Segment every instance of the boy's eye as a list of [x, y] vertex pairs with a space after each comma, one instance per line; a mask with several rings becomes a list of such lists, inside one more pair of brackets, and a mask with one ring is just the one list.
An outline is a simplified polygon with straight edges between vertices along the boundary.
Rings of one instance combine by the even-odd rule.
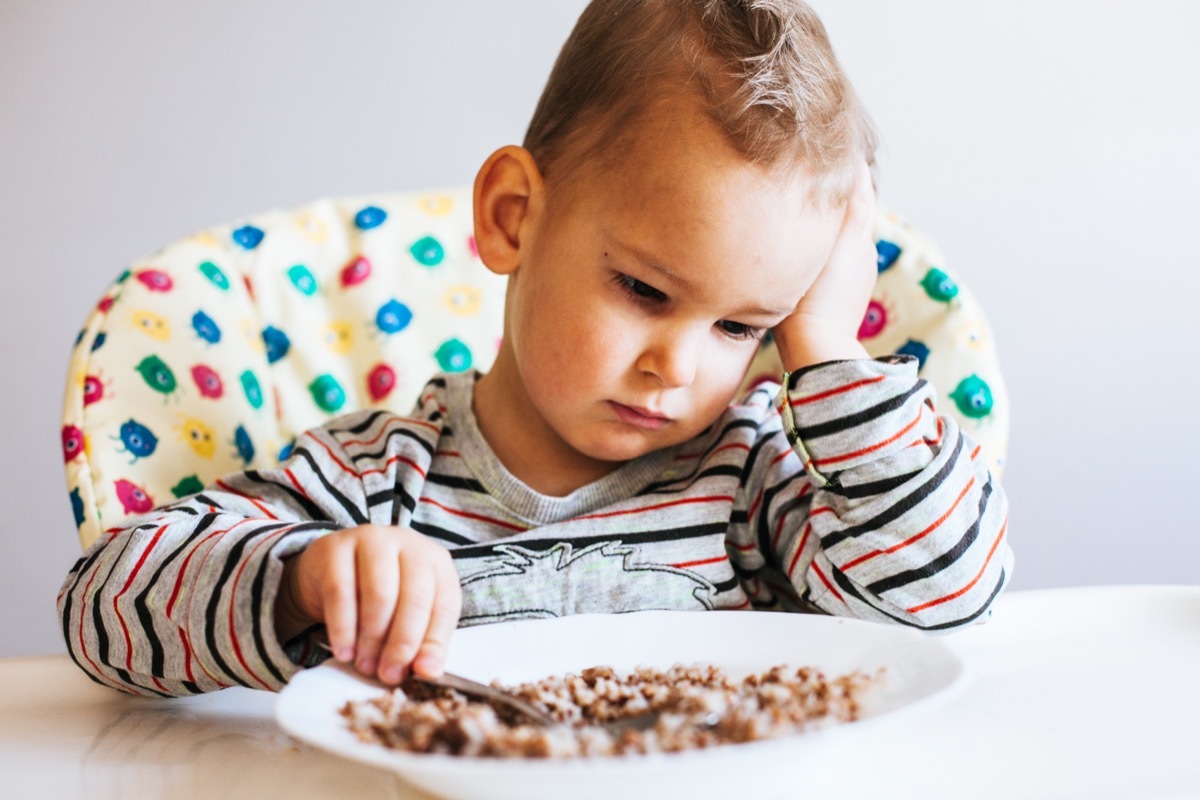
[[630, 276], [619, 273], [614, 276], [614, 282], [639, 302], [646, 302], [659, 303], [664, 302], [668, 299], [665, 294], [651, 286]]
[[741, 323], [725, 320], [718, 322], [718, 325], [726, 335], [736, 339], [754, 340], [756, 341], [762, 338], [764, 330]]

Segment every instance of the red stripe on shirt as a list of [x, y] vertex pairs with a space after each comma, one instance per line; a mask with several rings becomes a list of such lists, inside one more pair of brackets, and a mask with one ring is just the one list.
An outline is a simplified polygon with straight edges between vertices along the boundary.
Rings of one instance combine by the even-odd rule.
[[818, 563], [814, 560], [812, 563], [812, 568], [818, 577], [829, 591], [844, 605], [848, 605], [843, 597], [836, 589], [820, 568]]
[[247, 495], [235, 489], [227, 484], [222, 480], [217, 480], [216, 485], [228, 493], [233, 494], [248, 501], [271, 519], [274, 520], [278, 519], [273, 513], [254, 498]]
[[982, 577], [989, 563], [1005, 534], [1007, 525], [1007, 515], [999, 532], [990, 549], [980, 570], [971, 581], [957, 591], [907, 609], [907, 613], [915, 613], [923, 610], [957, 598], [969, 591]]
[[466, 518], [485, 522], [517, 532], [523, 532], [529, 529], [527, 527], [518, 525], [490, 517], [460, 510], [451, 508], [429, 497], [421, 497], [419, 502], [433, 505], [449, 513]]
[[132, 672], [132, 642], [128, 628], [119, 607], [119, 601], [127, 593], [145, 562], [149, 554], [154, 548], [167, 526], [163, 524], [155, 533], [138, 558], [121, 590], [114, 595], [112, 602], [114, 612], [122, 630], [126, 645], [126, 669]]
[[287, 531], [276, 531], [262, 539], [241, 562], [235, 573], [231, 586], [228, 619], [229, 632], [231, 644], [235, 655], [245, 672], [267, 690], [271, 690], [271, 686], [257, 675], [248, 665], [243, 655], [234, 621], [234, 614], [237, 603], [237, 587], [241, 577], [247, 565], [255, 554], [265, 546], [285, 535]]
[[841, 568], [845, 571], [880, 555], [891, 554], [925, 537], [950, 517], [971, 488], [975, 485], [975, 478], [972, 476], [956, 498], [950, 508], [946, 511], [932, 523], [924, 529], [911, 537], [888, 548], [881, 550], [874, 550], [848, 562]]
[[166, 615], [171, 618], [175, 603], [180, 593], [184, 576], [192, 558], [204, 543], [217, 536], [227, 533], [235, 527], [251, 520], [244, 520], [224, 530], [213, 531], [191, 547], [178, 572], [171, 596], [166, 607]]
[[366, 470], [359, 474], [363, 477], [373, 474], [380, 474], [384, 473], [386, 469], [398, 461], [403, 462], [417, 472], [423, 479], [426, 475], [426, 471], [420, 466], [408, 458], [398, 455], [394, 455], [387, 460], [383, 467]]
[[91, 596], [91, 588], [98, 571], [95, 563], [92, 568], [92, 573], [80, 599], [79, 608], [79, 628], [78, 643], [79, 651], [92, 667], [94, 675], [103, 679], [106, 684], [115, 688], [122, 688], [122, 685], [104, 675], [99, 666], [91, 657], [87, 650], [83, 634], [84, 630], [84, 621], [86, 605], [86, 598]]
[[865, 386], [879, 382], [885, 379], [886, 375], [880, 375], [875, 377], [862, 380], [849, 384], [812, 395], [790, 400], [790, 404], [793, 408], [810, 403], [815, 402]]
[[672, 564], [668, 566], [681, 569], [685, 569], [690, 567], [699, 566], [726, 561], [729, 559], [726, 555], [722, 555], [716, 557]]
[[856, 451], [836, 456], [815, 459], [813, 463], [818, 467], [855, 458], [878, 450], [900, 439], [920, 422], [924, 414], [924, 406], [922, 406], [915, 418], [897, 433], [877, 443]]
[[[794, 510], [799, 506], [793, 506], [780, 515], [776, 523], [776, 528], [772, 538], [771, 547], [773, 551], [777, 550], [778, 544], [783, 528], [784, 519]], [[812, 484], [806, 484], [794, 499], [803, 498]]]
[[806, 525], [798, 547], [786, 571], [789, 580], [793, 580], [793, 572], [801, 555], [804, 551], [811, 529], [811, 523]]
[[687, 504], [714, 502], [732, 502], [734, 497], [726, 495], [719, 496], [707, 496], [675, 500], [635, 509], [630, 509], [586, 515], [573, 518], [577, 521], [581, 520], [605, 518], [646, 512], [663, 508]]

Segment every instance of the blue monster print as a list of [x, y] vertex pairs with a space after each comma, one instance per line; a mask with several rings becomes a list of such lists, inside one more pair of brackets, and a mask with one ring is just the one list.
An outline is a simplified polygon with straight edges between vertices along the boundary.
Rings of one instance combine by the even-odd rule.
[[221, 331], [218, 325], [212, 318], [202, 311], [197, 311], [193, 316], [191, 321], [196, 334], [203, 340], [211, 344], [216, 344], [220, 342], [221, 338]]
[[375, 320], [380, 330], [387, 334], [393, 334], [403, 330], [408, 326], [413, 317], [411, 310], [405, 305], [394, 299], [384, 304], [377, 312]]
[[900, 347], [896, 350], [896, 354], [913, 356], [918, 359], [918, 371], [922, 370], [931, 351], [924, 343], [914, 339], [909, 339]]
[[879, 273], [882, 273], [893, 266], [901, 253], [901, 248], [894, 243], [886, 240], [880, 240], [876, 242], [877, 258], [877, 268]]
[[102, 348], [107, 338], [105, 332], [99, 332], [91, 345], [91, 351], [94, 352]]
[[157, 437], [145, 426], [131, 419], [119, 427], [119, 438], [125, 448], [120, 451], [132, 454], [133, 458], [130, 463], [136, 463], [138, 459], [150, 456], [155, 451], [157, 444]]
[[272, 326], [268, 326], [262, 333], [262, 337], [265, 344], [268, 363], [273, 364], [286, 356], [290, 347], [290, 340], [284, 332]]
[[244, 426], [240, 425], [235, 430], [234, 442], [237, 452], [238, 457], [242, 459], [244, 466], [248, 466], [254, 458], [255, 454], [255, 450], [250, 437]]
[[365, 231], [375, 228], [382, 224], [387, 219], [387, 213], [384, 209], [374, 206], [367, 206], [355, 214], [355, 223], [358, 228]]
[[70, 493], [70, 500], [75, 521], [77, 527], [81, 526], [85, 519], [84, 508], [79, 489], [75, 488]]
[[78, 333], [74, 341], [73, 347], [78, 347], [82, 340], [86, 332], [86, 329], [81, 329]]
[[288, 459], [291, 455], [294, 449], [297, 440], [293, 438], [284, 445], [279, 452], [278, 456], [278, 460], [282, 462]]
[[237, 229], [232, 232], [232, 237], [235, 243], [247, 250], [253, 250], [260, 244], [265, 235], [263, 230], [252, 225], [246, 225]]

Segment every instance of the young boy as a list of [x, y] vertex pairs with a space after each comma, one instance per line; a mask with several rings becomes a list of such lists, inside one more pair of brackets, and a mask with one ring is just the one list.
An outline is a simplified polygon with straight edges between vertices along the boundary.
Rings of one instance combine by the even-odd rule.
[[[78, 663], [99, 681], [134, 693], [185, 694], [236, 684], [275, 690], [317, 656], [307, 644], [323, 624], [334, 657], [393, 684], [407, 672], [438, 674], [456, 625], [592, 611], [759, 608], [818, 611], [940, 630], [965, 625], [984, 616], [1011, 572], [1004, 493], [952, 419], [935, 414], [933, 392], [908, 356], [871, 360], [855, 338], [875, 277], [872, 133], [813, 13], [797, 1], [594, 0], [563, 48], [522, 146], [498, 149], [477, 173], [474, 198], [476, 240], [482, 262], [508, 278], [504, 342], [489, 374], [436, 375], [409, 416], [364, 410], [307, 433], [277, 470], [243, 472], [138, 520], [90, 549], [70, 573], [59, 602], [68, 647]], [[781, 386], [762, 387], [730, 406], [764, 334], [772, 333], [786, 370]]]

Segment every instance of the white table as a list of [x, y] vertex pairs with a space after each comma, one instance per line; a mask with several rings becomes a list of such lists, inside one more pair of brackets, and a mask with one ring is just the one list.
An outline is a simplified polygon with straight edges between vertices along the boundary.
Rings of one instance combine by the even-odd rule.
[[[891, 798], [1200, 798], [1200, 587], [1099, 587], [1010, 593], [1000, 599], [992, 622], [945, 638], [967, 665], [968, 677], [956, 695], [944, 703], [862, 731], [853, 741], [858, 754], [836, 754], [820, 765], [797, 765], [805, 774], [805, 797]], [[177, 701], [127, 697], [92, 683], [64, 656], [0, 660], [0, 797], [161, 798], [425, 798], [386, 772], [348, 762], [292, 741], [277, 728], [272, 717], [273, 695], [239, 688]], [[871, 769], [862, 769], [864, 751], [870, 753]]]

